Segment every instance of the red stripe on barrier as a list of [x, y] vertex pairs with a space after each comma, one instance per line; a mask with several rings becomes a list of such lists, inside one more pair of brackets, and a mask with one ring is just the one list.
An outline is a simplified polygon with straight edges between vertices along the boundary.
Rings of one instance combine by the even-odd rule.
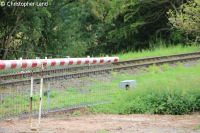
[[44, 61], [43, 64], [43, 66], [47, 66], [47, 61]]
[[65, 64], [65, 61], [61, 60], [60, 63], [61, 67], [62, 66]]
[[118, 62], [119, 60], [119, 58], [117, 57], [112, 58], [108, 57], [108, 58], [83, 58], [72, 59], [74, 58], [69, 59], [69, 62], [64, 59], [66, 58], [61, 59], [57, 59], [41, 60], [36, 60], [30, 59], [32, 60], [4, 60], [6, 61], [2, 60], [0, 62], [0, 70], [7, 69], [15, 69], [20, 67], [21, 68], [33, 68], [38, 67], [42, 65], [50, 67], [52, 66], [56, 66], [73, 65], [90, 64], [101, 64], [105, 63]]
[[93, 61], [93, 64], [96, 64], [97, 62], [97, 60], [95, 58]]
[[81, 64], [81, 60], [78, 60], [77, 63], [79, 66]]
[[16, 62], [12, 62], [11, 65], [12, 70], [13, 69], [17, 67], [17, 63]]
[[114, 62], [118, 62], [118, 61], [117, 57], [115, 60], [114, 58]]
[[74, 63], [71, 59], [69, 62], [69, 65], [72, 65]]
[[100, 59], [100, 63], [104, 63], [104, 59]]
[[89, 60], [85, 60], [85, 64], [89, 64]]
[[22, 68], [26, 68], [28, 64], [26, 63], [28, 62], [22, 62]]
[[51, 64], [51, 66], [55, 66], [56, 65], [56, 61], [52, 61]]
[[0, 65], [0, 69], [5, 69], [6, 64], [5, 66], [5, 64], [1, 62]]
[[33, 62], [32, 63], [32, 68], [37, 67], [37, 62], [35, 61]]

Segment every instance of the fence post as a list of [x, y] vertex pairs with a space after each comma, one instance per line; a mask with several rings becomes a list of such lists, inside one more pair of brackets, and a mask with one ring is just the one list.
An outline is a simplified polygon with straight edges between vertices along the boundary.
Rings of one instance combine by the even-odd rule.
[[[90, 58], [90, 56], [87, 56], [87, 58]], [[90, 63], [88, 65], [90, 68]]]
[[43, 83], [43, 69], [44, 69], [43, 64], [42, 64], [41, 68], [42, 66], [41, 71], [40, 85], [40, 97], [39, 110], [38, 123], [39, 126], [40, 124], [41, 118], [42, 104], [42, 97]]

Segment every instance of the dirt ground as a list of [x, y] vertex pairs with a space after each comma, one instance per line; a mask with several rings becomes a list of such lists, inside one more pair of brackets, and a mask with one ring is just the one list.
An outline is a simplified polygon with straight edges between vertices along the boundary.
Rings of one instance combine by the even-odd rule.
[[[200, 133], [200, 114], [174, 116], [170, 115], [150, 115], [146, 114], [144, 115], [138, 114], [126, 115], [122, 115], [92, 114], [83, 114], [69, 115], [71, 116], [65, 114], [53, 116], [45, 118], [42, 118], [40, 126], [36, 131], [31, 130], [30, 127], [29, 119], [12, 119], [0, 121], [0, 133], [111, 133], [168, 133]], [[33, 125], [36, 125], [38, 119], [33, 119]]]

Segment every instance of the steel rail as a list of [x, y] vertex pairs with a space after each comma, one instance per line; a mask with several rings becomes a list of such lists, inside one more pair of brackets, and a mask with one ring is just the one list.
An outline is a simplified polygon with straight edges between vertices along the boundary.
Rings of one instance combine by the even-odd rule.
[[173, 55], [161, 56], [150, 57], [137, 59], [130, 60], [117, 62], [113, 64], [118, 64], [119, 65], [124, 64], [127, 63], [125, 64], [131, 63], [135, 63], [144, 61], [157, 60], [165, 59], [176, 58], [181, 58], [185, 57], [190, 56], [200, 55], [200, 52], [192, 52], [190, 53], [176, 54]]
[[[112, 71], [112, 70], [117, 71], [129, 69], [136, 68], [147, 67], [151, 65], [161, 65], [167, 63], [169, 64], [174, 63], [186, 61], [198, 60], [200, 59], [200, 55], [195, 54], [191, 57], [187, 57], [187, 56], [182, 58], [170, 59], [159, 57], [163, 59], [158, 60], [152, 60], [148, 62], [142, 62], [135, 64], [129, 64], [125, 63], [122, 66], [117, 63], [116, 63], [117, 65], [112, 66], [114, 67], [110, 67], [99, 69], [89, 70], [80, 72], [76, 72], [59, 75], [55, 75], [49, 76], [44, 77], [44, 82], [51, 80], [66, 79], [76, 78], [85, 77], [93, 75], [96, 75], [104, 73], [108, 73]], [[20, 80], [10, 81], [0, 82], [0, 86], [9, 86], [30, 84], [30, 79], [25, 79], [27, 80]], [[39, 77], [34, 80], [37, 82], [39, 82]], [[126, 62], [125, 60], [124, 62]]]
[[[151, 61], [161, 60], [165, 59], [180, 58], [180, 59], [184, 57], [200, 55], [200, 52], [194, 52], [192, 53], [176, 54], [177, 55], [161, 56], [151, 57], [139, 59], [128, 60], [126, 61], [122, 61], [114, 63], [113, 64], [113, 65], [117, 65], [134, 64], [138, 64], [142, 62], [143, 63]], [[87, 70], [92, 69], [100, 68], [106, 66], [104, 65], [94, 65], [88, 66], [90, 65], [84, 65], [86, 66], [82, 66], [70, 67], [58, 69], [44, 70], [43, 73], [44, 76], [54, 74], [68, 72], [74, 72]], [[27, 77], [39, 75], [42, 72], [38, 71], [34, 71], [36, 72], [32, 72], [9, 74], [0, 75], [0, 80], [4, 80], [13, 78], [15, 79], [23, 77]]]

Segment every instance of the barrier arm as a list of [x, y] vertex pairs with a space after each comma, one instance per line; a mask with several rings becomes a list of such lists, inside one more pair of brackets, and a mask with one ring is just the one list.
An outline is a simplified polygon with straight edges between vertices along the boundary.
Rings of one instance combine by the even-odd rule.
[[119, 58], [117, 57], [100, 57], [96, 58], [68, 58], [50, 59], [35, 59], [25, 60], [0, 60], [0, 70], [18, 69], [20, 68], [27, 69], [41, 68], [42, 66], [46, 68], [50, 67], [61, 66], [79, 65], [94, 64], [99, 64], [114, 63], [119, 61]]

